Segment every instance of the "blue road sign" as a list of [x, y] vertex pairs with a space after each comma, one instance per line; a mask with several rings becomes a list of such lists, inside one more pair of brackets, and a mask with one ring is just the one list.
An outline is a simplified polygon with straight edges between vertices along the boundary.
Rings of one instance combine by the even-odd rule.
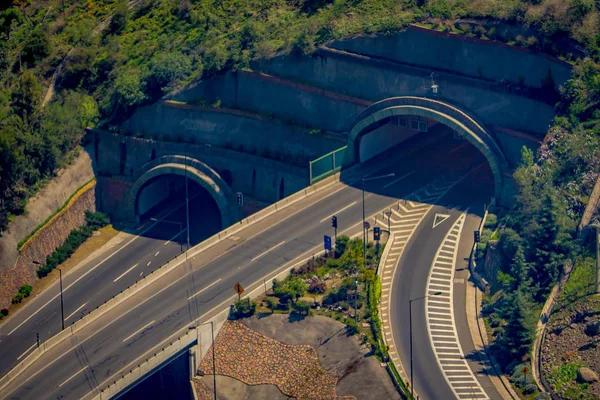
[[332, 250], [332, 246], [331, 237], [326, 235], [324, 235], [324, 249], [327, 250]]

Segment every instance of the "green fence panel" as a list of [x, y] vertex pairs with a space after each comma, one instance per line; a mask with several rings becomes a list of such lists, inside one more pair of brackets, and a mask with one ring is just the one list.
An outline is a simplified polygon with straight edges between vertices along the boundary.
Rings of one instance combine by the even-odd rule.
[[343, 163], [345, 151], [347, 146], [346, 146], [331, 152], [314, 160], [309, 162], [310, 178], [310, 183], [311, 185], [335, 173], [341, 169]]

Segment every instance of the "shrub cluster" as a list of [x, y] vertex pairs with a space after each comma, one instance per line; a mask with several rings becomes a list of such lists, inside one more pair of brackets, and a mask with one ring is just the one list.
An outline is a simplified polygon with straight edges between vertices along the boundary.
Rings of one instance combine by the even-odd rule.
[[253, 302], [248, 298], [242, 299], [236, 301], [232, 306], [231, 312], [234, 318], [238, 319], [241, 318], [246, 318], [252, 316], [256, 310], [257, 304], [256, 302]]
[[37, 269], [37, 274], [40, 279], [48, 275], [52, 270], [65, 261], [72, 255], [74, 251], [90, 237], [94, 231], [108, 225], [109, 219], [105, 213], [97, 212], [86, 212], [86, 225], [78, 229], [73, 229], [65, 241], [65, 242], [46, 258], [46, 264]]
[[[22, 302], [25, 298], [29, 297], [32, 291], [32, 286], [25, 284], [20, 287], [18, 293], [13, 297], [12, 302], [13, 304], [17, 304]], [[8, 314], [8, 310], [6, 310], [6, 315]], [[2, 310], [2, 314], [4, 314], [4, 310]]]

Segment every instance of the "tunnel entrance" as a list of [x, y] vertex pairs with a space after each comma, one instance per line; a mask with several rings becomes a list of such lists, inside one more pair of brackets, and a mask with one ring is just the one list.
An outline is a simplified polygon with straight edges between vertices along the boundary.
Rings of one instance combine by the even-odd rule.
[[[137, 193], [135, 212], [141, 223], [149, 221], [160, 221], [161, 229], [172, 232], [174, 237], [178, 231], [184, 232], [174, 239], [186, 241], [186, 235], [185, 230], [187, 225], [185, 176], [170, 174], [166, 174], [155, 177], [144, 184]], [[190, 234], [190, 244], [193, 246], [223, 229], [222, 219], [219, 207], [209, 192], [193, 180], [188, 179], [189, 218]]]
[[505, 190], [505, 176], [510, 176], [507, 161], [500, 147], [493, 136], [489, 133], [482, 123], [456, 106], [436, 99], [407, 96], [386, 99], [373, 104], [359, 114], [348, 136], [348, 145], [345, 154], [344, 165], [345, 169], [353, 164], [362, 163], [406, 141], [417, 141], [424, 137], [430, 136], [443, 125], [455, 137], [463, 139], [471, 145], [479, 155], [485, 159], [493, 176], [493, 193], [496, 204], [503, 205], [511, 202], [510, 190]]

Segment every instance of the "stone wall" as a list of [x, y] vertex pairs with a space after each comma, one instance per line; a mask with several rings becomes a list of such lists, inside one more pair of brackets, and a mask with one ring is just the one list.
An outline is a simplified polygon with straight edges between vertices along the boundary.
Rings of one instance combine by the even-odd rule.
[[15, 217], [6, 231], [0, 233], [0, 272], [13, 268], [17, 260], [18, 254], [18, 243], [59, 209], [76, 190], [94, 178], [94, 173], [91, 159], [85, 149], [80, 149], [79, 154], [67, 168], [58, 171], [57, 176], [53, 179], [33, 197], [29, 199], [26, 208], [26, 213]]
[[333, 42], [327, 45], [330, 47], [359, 54], [384, 58], [404, 63], [423, 66], [428, 68], [459, 72], [465, 75], [498, 81], [504, 80], [518, 84], [522, 76], [525, 86], [540, 87], [542, 78], [551, 70], [557, 87], [569, 78], [571, 68], [569, 64], [543, 53], [501, 43], [432, 30], [411, 25], [407, 30], [390, 35], [365, 36]]
[[20, 250], [15, 267], [0, 272], [0, 308], [7, 308], [11, 303], [12, 298], [18, 291], [19, 287], [25, 284], [33, 284], [38, 279], [36, 272], [40, 265], [35, 265], [34, 260], [44, 265], [46, 257], [52, 253], [56, 248], [62, 245], [72, 230], [85, 225], [85, 211], [96, 211], [95, 194], [96, 182], [94, 181], [80, 190], [70, 201], [68, 205], [26, 242]]

